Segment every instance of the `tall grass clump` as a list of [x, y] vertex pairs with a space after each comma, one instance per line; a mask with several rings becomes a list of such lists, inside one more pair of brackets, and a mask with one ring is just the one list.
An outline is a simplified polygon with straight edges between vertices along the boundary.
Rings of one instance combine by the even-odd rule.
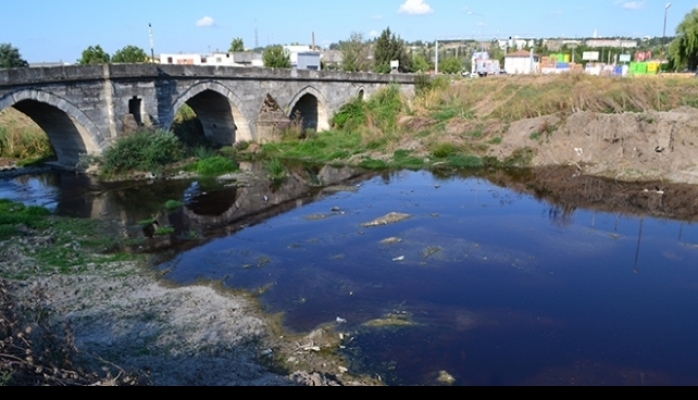
[[221, 156], [215, 156], [201, 159], [193, 164], [187, 169], [196, 173], [201, 176], [218, 176], [230, 173], [235, 172], [239, 169], [237, 163], [228, 158]]
[[41, 159], [50, 159], [55, 157], [51, 144], [47, 135], [37, 124], [24, 114], [12, 108], [8, 108], [0, 112], [0, 157], [10, 158], [24, 160], [28, 162], [32, 162]]
[[133, 171], [156, 171], [168, 164], [180, 161], [185, 157], [186, 153], [183, 145], [173, 132], [161, 130], [140, 130], [133, 134], [120, 138], [103, 154], [103, 172], [117, 174]]
[[366, 105], [363, 100], [357, 98], [342, 106], [337, 114], [336, 113], [333, 119], [333, 124], [336, 128], [348, 131], [352, 131], [366, 124], [367, 116], [367, 112]]

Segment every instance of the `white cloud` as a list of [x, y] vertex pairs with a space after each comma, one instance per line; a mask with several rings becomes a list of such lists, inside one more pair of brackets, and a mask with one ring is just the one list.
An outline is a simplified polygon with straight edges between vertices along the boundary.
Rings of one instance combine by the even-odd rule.
[[384, 17], [382, 15], [378, 14], [371, 16], [371, 19], [376, 20], [382, 20]]
[[377, 30], [373, 30], [369, 32], [368, 35], [371, 38], [375, 38], [379, 36], [380, 34]]
[[433, 9], [423, 0], [406, 0], [406, 2], [400, 6], [398, 12], [401, 13], [413, 15], [420, 15], [432, 13]]
[[205, 16], [196, 22], [196, 26], [199, 27], [211, 27], [215, 25], [215, 21], [212, 17], [208, 16]]
[[645, 8], [645, 1], [615, 1], [616, 6], [617, 5], [621, 5], [623, 9], [630, 10], [641, 10]]

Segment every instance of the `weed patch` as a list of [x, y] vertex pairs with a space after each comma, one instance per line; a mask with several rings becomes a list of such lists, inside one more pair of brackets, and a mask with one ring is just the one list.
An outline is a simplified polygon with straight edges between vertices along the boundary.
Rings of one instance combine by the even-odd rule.
[[221, 156], [213, 156], [213, 157], [202, 159], [190, 165], [187, 169], [188, 171], [195, 172], [199, 175], [208, 177], [213, 176], [218, 176], [230, 173], [235, 172], [239, 169], [237, 163], [228, 158]]

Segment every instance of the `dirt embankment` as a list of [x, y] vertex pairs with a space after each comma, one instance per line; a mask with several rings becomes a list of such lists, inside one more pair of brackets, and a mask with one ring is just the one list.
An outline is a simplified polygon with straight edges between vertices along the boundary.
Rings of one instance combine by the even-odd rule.
[[664, 180], [694, 184], [698, 183], [698, 136], [698, 109], [683, 107], [669, 112], [658, 112], [611, 114], [580, 112], [564, 117], [547, 116], [513, 122], [503, 137], [501, 145], [489, 148], [489, 155], [502, 159], [512, 156], [518, 149], [532, 149], [531, 166], [554, 166], [569, 165], [576, 166], [582, 173], [624, 180]]

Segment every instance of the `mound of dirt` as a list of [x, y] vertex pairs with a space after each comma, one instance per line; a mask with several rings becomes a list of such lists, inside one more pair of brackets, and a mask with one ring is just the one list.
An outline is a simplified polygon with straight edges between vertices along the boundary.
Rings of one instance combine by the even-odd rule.
[[698, 128], [698, 110], [686, 106], [670, 112], [607, 114], [580, 112], [567, 117], [547, 116], [519, 121], [512, 124], [503, 139], [502, 145], [491, 151], [492, 155], [500, 159], [506, 159], [519, 149], [528, 148], [534, 151], [532, 166], [549, 166], [572, 165], [589, 174], [609, 177], [621, 180], [653, 180], [662, 179], [687, 183], [698, 183], [698, 161], [694, 156], [698, 150], [698, 138], [694, 135]]

